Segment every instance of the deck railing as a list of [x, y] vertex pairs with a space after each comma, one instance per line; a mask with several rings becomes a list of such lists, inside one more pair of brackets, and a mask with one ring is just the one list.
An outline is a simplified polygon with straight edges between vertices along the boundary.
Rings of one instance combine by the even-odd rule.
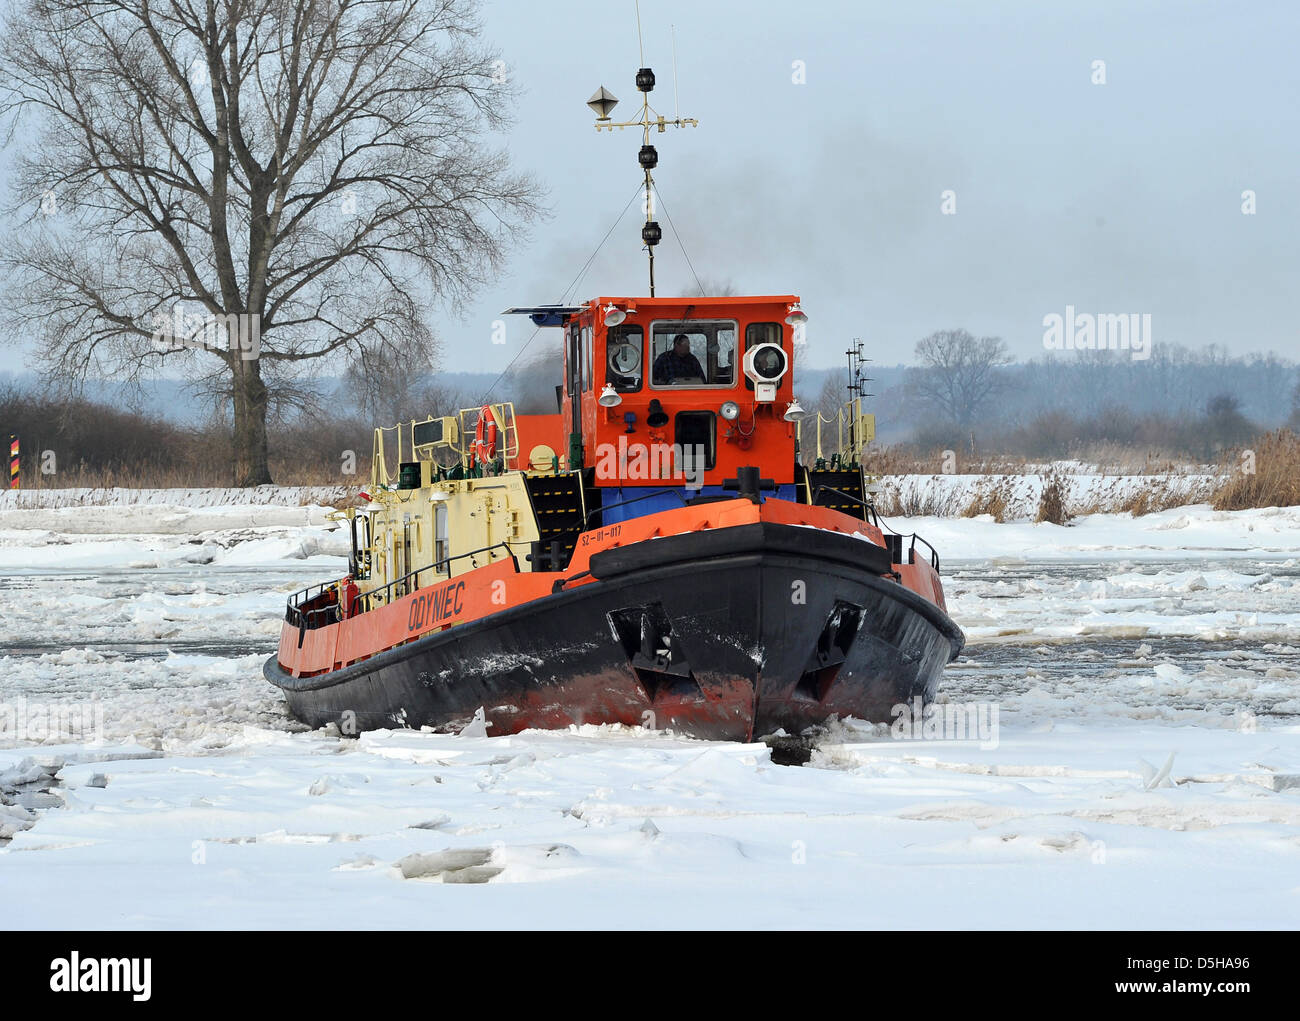
[[877, 527], [881, 527], [874, 505], [871, 501], [864, 500], [843, 491], [827, 485], [819, 485], [814, 490], [809, 501], [810, 505], [817, 506], [817, 498], [823, 491], [831, 493], [857, 503], [865, 509], [868, 520]]
[[[341, 621], [342, 615], [335, 588], [340, 583], [336, 581], [309, 587], [290, 596], [287, 601], [285, 620], [292, 626], [310, 630]], [[407, 573], [381, 587], [359, 595], [360, 612], [367, 612], [420, 589], [419, 576], [427, 572], [443, 573], [454, 561], [483, 554], [498, 549], [503, 549], [518, 571], [518, 560], [509, 545], [505, 541], [448, 557]], [[308, 604], [327, 595], [334, 597], [323, 600], [322, 605], [313, 607]]]

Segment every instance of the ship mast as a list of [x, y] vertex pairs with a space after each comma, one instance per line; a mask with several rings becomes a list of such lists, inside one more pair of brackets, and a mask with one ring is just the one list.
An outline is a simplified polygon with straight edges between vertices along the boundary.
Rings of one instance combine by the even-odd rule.
[[[653, 183], [652, 172], [658, 163], [658, 152], [650, 142], [650, 129], [655, 128], [662, 134], [668, 126], [699, 126], [696, 119], [677, 116], [671, 119], [656, 113], [649, 105], [648, 98], [655, 85], [655, 73], [645, 65], [643, 48], [641, 54], [641, 66], [635, 75], [635, 84], [642, 97], [642, 109], [640, 119], [614, 123], [609, 116], [619, 100], [602, 85], [587, 103], [597, 115], [596, 131], [640, 127], [643, 134], [642, 143], [638, 155], [638, 162], [644, 174], [646, 220], [640, 233], [649, 258], [649, 293], [652, 298], [655, 294], [654, 273], [654, 248], [662, 240], [662, 229], [654, 217]], [[676, 70], [674, 53], [674, 88], [676, 92]], [[638, 6], [638, 33], [640, 37], [639, 4]]]

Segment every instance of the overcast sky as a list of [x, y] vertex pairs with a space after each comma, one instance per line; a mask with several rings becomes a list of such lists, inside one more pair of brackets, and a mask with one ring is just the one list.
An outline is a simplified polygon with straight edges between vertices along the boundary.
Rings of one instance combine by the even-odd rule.
[[[754, 293], [798, 293], [810, 317], [808, 362], [838, 366], [847, 341], [860, 335], [877, 362], [910, 361], [915, 341], [938, 328], [958, 327], [1002, 337], [1022, 359], [1043, 354], [1043, 317], [1072, 305], [1082, 313], [1151, 313], [1153, 341], [1300, 356], [1300, 335], [1291, 302], [1297, 271], [1297, 170], [1300, 166], [1300, 3], [1115, 0], [934, 2], [642, 0], [646, 60], [660, 80], [652, 99], [662, 113], [673, 111], [670, 24], [676, 27], [680, 111], [701, 125], [656, 136], [659, 191], [699, 275]], [[639, 62], [633, 0], [496, 0], [485, 7], [487, 31], [524, 92], [508, 144], [516, 162], [546, 182], [553, 216], [461, 317], [437, 315], [448, 370], [494, 371], [504, 367], [533, 329], [526, 319], [508, 323], [506, 345], [491, 345], [492, 323], [507, 305], [553, 302], [564, 292], [638, 185], [636, 132], [596, 133], [585, 100], [602, 83], [622, 100], [615, 116], [636, 116], [633, 77]], [[577, 298], [646, 291], [637, 208], [632, 209], [586, 274]], [[666, 224], [657, 262], [660, 295], [685, 290], [694, 281]], [[1257, 213], [1242, 215], [1242, 192], [1254, 191]], [[942, 213], [943, 191], [955, 191], [956, 214]], [[1104, 61], [1105, 84], [1093, 84], [1097, 60]], [[807, 83], [791, 81], [800, 60]]]

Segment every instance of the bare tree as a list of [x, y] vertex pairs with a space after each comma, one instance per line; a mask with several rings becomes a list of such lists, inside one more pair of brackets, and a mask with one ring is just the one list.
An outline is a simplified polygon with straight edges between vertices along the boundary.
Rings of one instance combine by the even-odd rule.
[[0, 255], [10, 277], [6, 296], [13, 333], [39, 338], [38, 357], [49, 375], [69, 385], [97, 375], [137, 382], [179, 362], [209, 392], [227, 393], [233, 414], [235, 483], [267, 483], [267, 406], [301, 396], [305, 368], [319, 359], [355, 360], [365, 352], [427, 372], [436, 347], [428, 313], [434, 301], [455, 304], [493, 272], [538, 210], [538, 185], [516, 172], [486, 136], [503, 126], [513, 98], [503, 62], [481, 44], [476, 0], [18, 0], [9, 12], [0, 49], [0, 92], [23, 144], [11, 211], [27, 215]]
[[807, 409], [810, 413], [814, 410], [830, 421], [849, 399], [848, 383], [849, 379], [847, 369], [833, 369], [827, 374], [815, 399]]
[[728, 278], [716, 278], [707, 276], [700, 278], [696, 278], [695, 283], [684, 290], [681, 296], [690, 297], [704, 296], [709, 297], [726, 297], [735, 296], [740, 293], [736, 285]]
[[342, 393], [340, 403], [356, 410], [370, 424], [388, 426], [432, 413], [424, 399], [424, 394], [431, 384], [430, 373], [421, 373], [398, 354], [385, 347], [367, 352], [349, 364], [341, 380]]
[[993, 337], [977, 338], [964, 329], [937, 331], [916, 344], [915, 354], [922, 366], [909, 372], [908, 388], [912, 396], [928, 405], [946, 421], [964, 426], [970, 426], [1005, 384], [999, 369], [1012, 362], [1002, 339]]
[[1206, 404], [1204, 429], [1207, 455], [1228, 448], [1248, 443], [1251, 437], [1261, 432], [1260, 427], [1251, 422], [1242, 412], [1240, 399], [1234, 394], [1222, 392], [1212, 397]]

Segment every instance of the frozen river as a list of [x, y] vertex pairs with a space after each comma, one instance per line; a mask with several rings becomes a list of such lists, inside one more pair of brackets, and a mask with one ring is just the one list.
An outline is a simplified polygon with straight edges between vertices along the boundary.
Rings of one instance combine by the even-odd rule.
[[[1180, 561], [951, 561], [944, 568], [950, 611], [968, 632], [968, 649], [947, 671], [942, 690], [949, 699], [997, 701], [1007, 710], [1195, 722], [1204, 724], [1246, 714], [1282, 722], [1300, 715], [1300, 568], [1295, 560], [1239, 557]], [[101, 697], [109, 740], [195, 740], [197, 728], [234, 733], [247, 722], [280, 720], [280, 696], [262, 680], [259, 663], [275, 650], [285, 595], [345, 569], [342, 559], [317, 556], [256, 567], [237, 563], [122, 565], [97, 569], [10, 568], [0, 579], [0, 611], [6, 624], [3, 690], [43, 702]]]
[[[345, 570], [339, 536], [317, 523], [253, 525], [237, 520], [202, 533], [112, 535], [46, 528], [0, 529], [0, 704], [92, 707], [103, 742], [0, 733], [0, 893], [17, 925], [602, 925], [1295, 926], [1300, 913], [1300, 521], [1286, 512], [1213, 515], [1204, 510], [1140, 519], [1090, 519], [1077, 528], [943, 521], [917, 525], [942, 551], [983, 549], [982, 559], [944, 558], [949, 610], [970, 637], [965, 655], [946, 672], [941, 699], [997, 707], [997, 743], [893, 740], [882, 728], [836, 727], [805, 769], [772, 766], [765, 746], [718, 745], [632, 730], [598, 730], [480, 739], [396, 731], [348, 741], [292, 723], [259, 667], [274, 649], [287, 593]], [[366, 911], [346, 917], [319, 905], [323, 894], [358, 896]], [[1216, 895], [1189, 898], [1213, 873]]]

